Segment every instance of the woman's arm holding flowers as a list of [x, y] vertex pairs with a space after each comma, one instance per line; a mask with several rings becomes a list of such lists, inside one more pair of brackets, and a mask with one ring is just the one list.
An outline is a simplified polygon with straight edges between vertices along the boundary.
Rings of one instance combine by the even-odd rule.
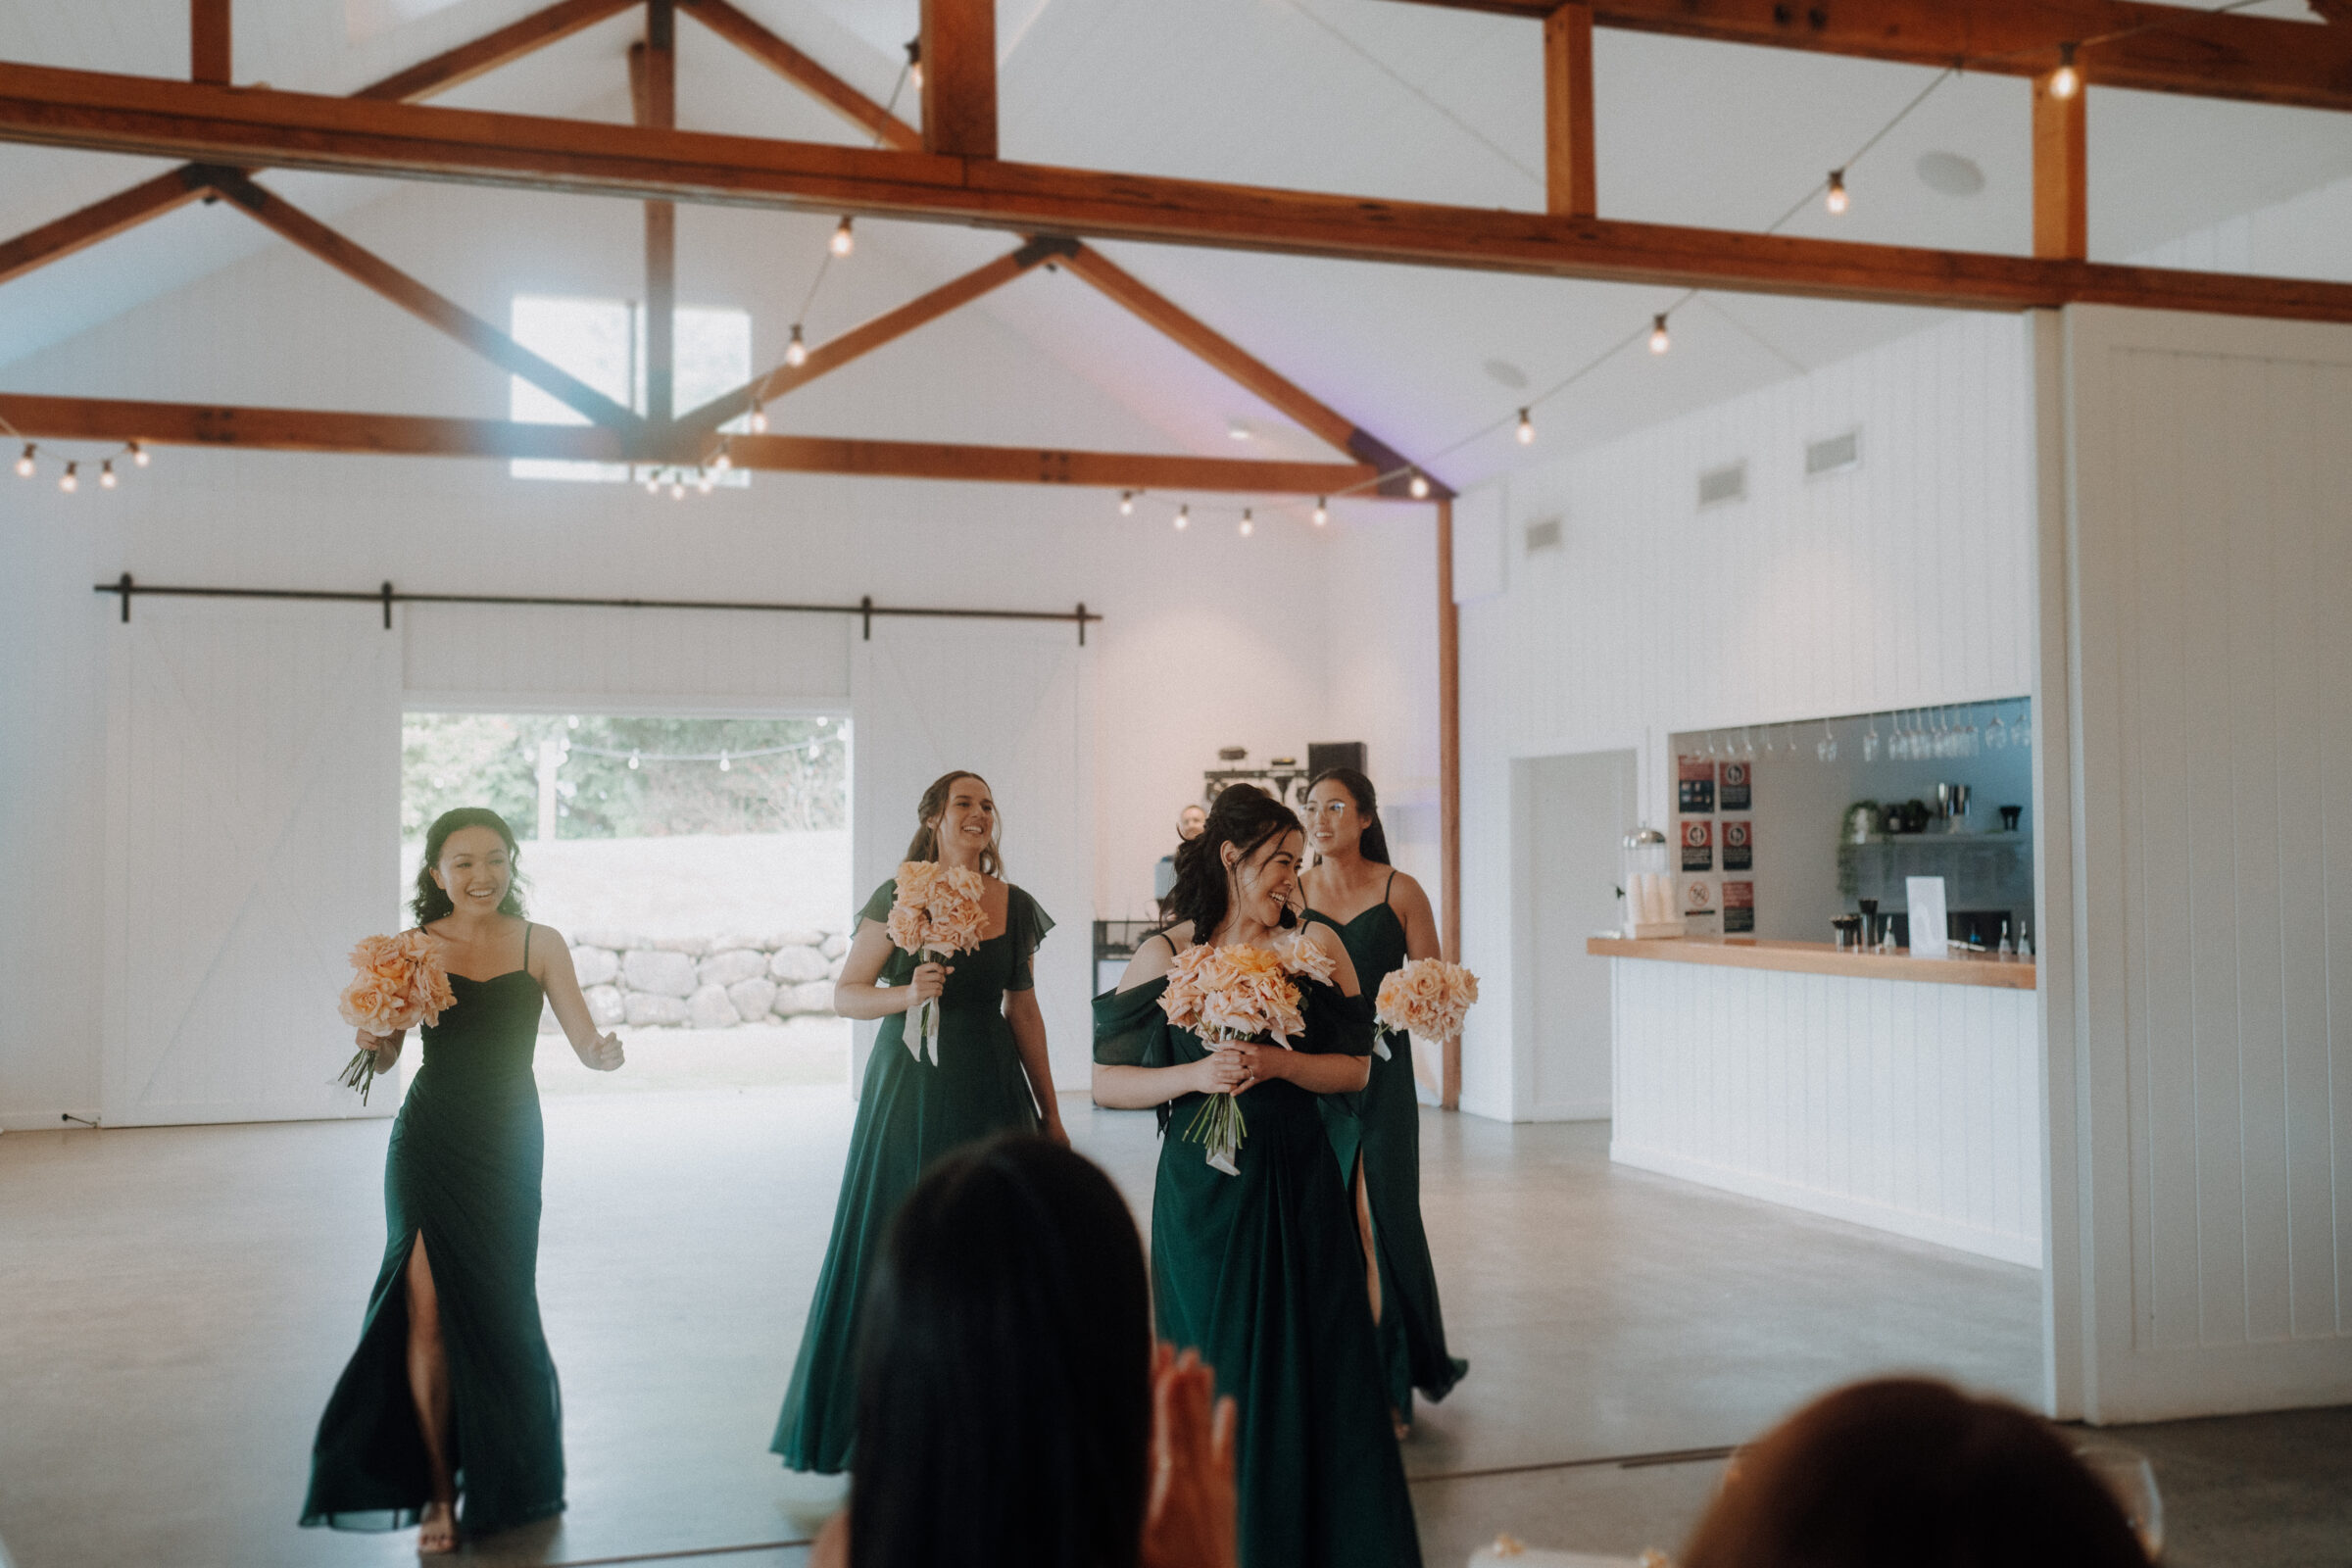
[[576, 977], [576, 971], [568, 947], [562, 934], [542, 925], [534, 929], [545, 936], [536, 973], [553, 1012], [580, 1061], [594, 1071], [613, 1071], [624, 1063], [624, 1051], [616, 1036], [598, 1032]]
[[1371, 1056], [1301, 1052], [1271, 1045], [1249, 1045], [1233, 1048], [1244, 1056], [1246, 1080], [1249, 1084], [1282, 1078], [1312, 1094], [1355, 1093], [1367, 1087]]
[[[1238, 1049], [1220, 1048], [1197, 1061], [1162, 1068], [1096, 1061], [1092, 1076], [1092, 1099], [1105, 1108], [1146, 1109], [1164, 1104], [1186, 1094], [1231, 1092], [1245, 1077]], [[1189, 922], [1149, 939], [1136, 952], [1115, 990], [1127, 993], [1166, 977], [1173, 969], [1177, 948], [1189, 939]]]
[[933, 962], [919, 965], [906, 986], [880, 987], [881, 971], [895, 950], [883, 923], [869, 917], [860, 920], [834, 991], [834, 1007], [839, 1016], [868, 1021], [906, 1012], [942, 993], [951, 967]]
[[364, 1028], [354, 1031], [358, 1050], [370, 1053], [374, 1058], [373, 1071], [379, 1074], [387, 1073], [397, 1061], [405, 1040], [406, 1030], [400, 1030], [387, 1035], [376, 1035]]

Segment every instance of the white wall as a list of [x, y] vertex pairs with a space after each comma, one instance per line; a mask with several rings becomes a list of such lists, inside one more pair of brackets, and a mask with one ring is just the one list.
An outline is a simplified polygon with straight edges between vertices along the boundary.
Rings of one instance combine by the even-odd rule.
[[[2026, 327], [2015, 318], [1964, 318], [1781, 385], [1513, 476], [1503, 506], [1501, 593], [1463, 606], [1465, 952], [1484, 992], [1465, 1038], [1463, 1107], [1499, 1118], [1534, 1116], [1532, 1043], [1511, 1038], [1509, 760], [1632, 746], [1641, 753], [1642, 808], [1653, 824], [1666, 824], [1665, 736], [1671, 731], [2019, 695], [2033, 688], [2033, 478]], [[1861, 427], [1864, 459], [1860, 467], [1808, 482], [1802, 470], [1804, 443]], [[1699, 470], [1742, 458], [1748, 462], [1749, 499], [1700, 512], [1695, 503]], [[1562, 517], [1564, 547], [1529, 556], [1521, 546], [1526, 523]]]
[[[1093, 491], [757, 475], [751, 488], [674, 502], [629, 487], [514, 481], [499, 464], [165, 450], [115, 492], [61, 496], [51, 484], [0, 483], [0, 885], [48, 891], [0, 906], [0, 992], [13, 998], [0, 1050], [0, 1126], [45, 1124], [97, 1106], [107, 660], [116, 610], [89, 589], [126, 569], [150, 581], [367, 589], [387, 577], [405, 588], [601, 596], [767, 598], [1099, 610], [1093, 822], [1007, 822], [1007, 853], [1017, 880], [1025, 835], [1094, 833], [1096, 908], [1055, 908], [1059, 943], [1084, 944], [1092, 915], [1143, 912], [1175, 811], [1222, 743], [1281, 754], [1388, 720], [1374, 755], [1418, 756], [1407, 792], [1432, 794], [1426, 699], [1401, 722], [1383, 704], [1409, 684], [1434, 612], [1418, 593], [1384, 602], [1371, 641], [1402, 628], [1409, 651], [1349, 663], [1350, 716], [1334, 716], [1325, 581], [1386, 581], [1380, 542], [1414, 525], [1339, 515], [1328, 535], [1263, 510], [1252, 540], [1213, 521], [1180, 534]], [[280, 248], [168, 295], [0, 373], [12, 390], [503, 416], [506, 378], [308, 258]], [[980, 312], [964, 311], [775, 407], [779, 430], [1167, 451], [1170, 443]], [[482, 316], [502, 322], [513, 291], [636, 292], [636, 207], [455, 189], [411, 188], [344, 218], [344, 227]], [[778, 247], [815, 252], [827, 225], [721, 210], [682, 210], [682, 301], [751, 309], [760, 364], [772, 360], [804, 284], [775, 282]], [[826, 287], [836, 330], [941, 281], [893, 267], [889, 225], [873, 224]], [[828, 666], [808, 695], [839, 677], [841, 634], [805, 629], [768, 636]], [[702, 695], [766, 702], [794, 681], [739, 680], [715, 667]], [[614, 657], [614, 680], [633, 686], [631, 659]]]

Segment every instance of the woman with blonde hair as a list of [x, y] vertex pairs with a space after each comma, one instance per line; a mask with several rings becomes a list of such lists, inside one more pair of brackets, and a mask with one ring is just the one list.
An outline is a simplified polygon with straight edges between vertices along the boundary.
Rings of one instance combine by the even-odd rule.
[[[998, 809], [984, 778], [958, 770], [935, 779], [918, 803], [918, 829], [905, 858], [978, 873], [985, 923], [978, 947], [947, 964], [895, 948], [887, 929], [899, 888], [895, 876], [865, 902], [835, 993], [835, 1009], [847, 1018], [883, 1020], [861, 1089], [831, 1237], [771, 1449], [793, 1470], [837, 1473], [849, 1466], [856, 1422], [854, 1340], [884, 1227], [932, 1162], [951, 1151], [1004, 1132], [1037, 1132], [1067, 1145], [1050, 1072], [1046, 1029], [1034, 992], [1032, 955], [1054, 923], [1025, 892], [1002, 878]], [[908, 1015], [936, 999], [940, 1024], [929, 1058], [918, 1058], [906, 1048]]]

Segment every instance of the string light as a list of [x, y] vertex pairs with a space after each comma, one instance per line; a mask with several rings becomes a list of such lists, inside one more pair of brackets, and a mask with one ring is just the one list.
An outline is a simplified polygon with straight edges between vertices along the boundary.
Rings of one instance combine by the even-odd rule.
[[1244, 537], [1248, 537], [1253, 534], [1254, 526], [1252, 514], [1250, 509], [1245, 509], [1238, 527], [1238, 532]]
[[721, 772], [731, 771], [731, 762], [726, 753], [722, 752], [718, 760], [718, 767]]
[[802, 324], [796, 322], [791, 328], [789, 341], [784, 357], [785, 365], [797, 368], [806, 363], [808, 353], [804, 337]]
[[1426, 475], [1416, 468], [1411, 474], [1408, 486], [1411, 495], [1416, 499], [1425, 499], [1429, 496], [1431, 488]]
[[112, 460], [103, 461], [99, 482], [102, 488], [111, 490], [117, 487], [118, 478], [113, 467]]
[[627, 766], [632, 770], [638, 770], [641, 765], [641, 755], [633, 750], [628, 759]]
[[905, 46], [907, 61], [906, 74], [908, 82], [919, 91], [923, 83], [923, 73], [921, 61], [921, 45], [919, 35]]
[[1319, 527], [1324, 526], [1328, 523], [1329, 515], [1326, 497], [1318, 497], [1312, 515], [1312, 521], [1314, 525]]
[[756, 403], [750, 416], [749, 426], [754, 433], [765, 433], [768, 428], [768, 421], [764, 412], [763, 405]]
[[1849, 208], [1849, 198], [1843, 179], [1844, 170], [1833, 170], [1828, 178], [1826, 205], [1828, 212], [1833, 215], [1843, 215]]
[[703, 495], [710, 495], [716, 482], [714, 474], [707, 470], [698, 467], [697, 487]]
[[1536, 431], [1528, 408], [1520, 408], [1518, 416], [1518, 422], [1516, 428], [1516, 437], [1520, 445], [1532, 445], [1536, 438]]
[[2062, 100], [2072, 99], [2081, 89], [2082, 78], [2075, 63], [2076, 45], [2070, 42], [2061, 44], [2061, 64], [2050, 79], [2050, 90], [2053, 97]]
[[723, 472], [731, 467], [731, 457], [723, 446], [713, 458], [711, 466], [714, 469]]
[[1191, 517], [1189, 504], [1181, 507], [1173, 521], [1174, 528], [1180, 531], [1189, 528]]
[[1121, 515], [1132, 515], [1134, 512], [1134, 492], [1130, 490], [1122, 490], [1120, 495], [1119, 512]]
[[831, 254], [839, 258], [847, 258], [852, 254], [855, 244], [852, 220], [845, 216], [840, 221], [829, 243]]
[[151, 462], [151, 455], [136, 439], [127, 443], [128, 452], [134, 465], [142, 468], [147, 467]]
[[1663, 355], [1669, 351], [1671, 344], [1667, 314], [1662, 313], [1654, 316], [1653, 328], [1648, 339], [1649, 352], [1653, 355]]
[[661, 487], [659, 474], [649, 470], [648, 475], [644, 482], [646, 491], [650, 495], [658, 495]]
[[35, 471], [35, 445], [28, 442], [24, 448], [22, 455], [15, 465], [15, 471], [21, 477], [31, 477]]
[[77, 462], [69, 462], [64, 472], [59, 481], [60, 490], [71, 494], [79, 488]]
[[673, 476], [670, 488], [670, 493], [673, 500], [683, 500], [685, 493], [685, 486], [681, 478]]

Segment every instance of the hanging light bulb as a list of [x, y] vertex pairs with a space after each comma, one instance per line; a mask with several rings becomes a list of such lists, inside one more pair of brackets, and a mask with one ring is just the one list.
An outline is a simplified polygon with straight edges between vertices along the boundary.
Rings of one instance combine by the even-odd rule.
[[1254, 531], [1253, 515], [1250, 509], [1245, 509], [1242, 518], [1238, 526], [1238, 532], [1244, 537], [1251, 536]]
[[791, 328], [789, 341], [784, 357], [787, 367], [798, 368], [807, 363], [808, 352], [801, 324], [795, 323]]
[[1521, 445], [1532, 445], [1536, 437], [1536, 431], [1528, 409], [1523, 408], [1518, 411], [1518, 420], [1516, 430], [1516, 438]]
[[1832, 171], [1828, 178], [1826, 201], [1827, 211], [1833, 215], [1841, 215], [1849, 209], [1849, 197], [1843, 179], [1844, 170]]
[[710, 470], [698, 468], [697, 487], [703, 495], [710, 495], [716, 482], [716, 475]]
[[69, 462], [59, 483], [60, 490], [71, 494], [77, 490], [79, 483], [77, 471], [78, 464], [74, 462]]
[[661, 487], [659, 474], [649, 469], [644, 482], [645, 488], [649, 495], [658, 495]]
[[673, 475], [670, 487], [670, 494], [673, 501], [682, 500], [685, 494], [685, 486], [680, 476]]
[[34, 443], [27, 443], [24, 448], [22, 455], [15, 465], [15, 471], [21, 477], [31, 477], [36, 467]]
[[1410, 494], [1416, 499], [1425, 499], [1429, 496], [1431, 488], [1427, 477], [1416, 468], [1411, 474], [1408, 486]]
[[2061, 63], [2049, 81], [2052, 96], [2061, 100], [2071, 99], [2081, 90], [2082, 78], [2075, 63], [2076, 45], [2072, 42], [2061, 44]]
[[763, 405], [756, 403], [749, 418], [749, 427], [755, 433], [765, 433], [769, 427]]
[[1173, 521], [1173, 527], [1180, 531], [1189, 527], [1191, 521], [1189, 504], [1181, 507]]
[[719, 770], [723, 772], [731, 771], [731, 764], [727, 754], [722, 751], [719, 758]]
[[629, 758], [627, 765], [632, 770], [638, 770], [641, 765], [641, 758], [639, 753], [633, 750]]
[[1329, 517], [1326, 498], [1318, 496], [1311, 519], [1315, 526], [1324, 526], [1328, 523]]
[[1120, 515], [1132, 515], [1134, 511], [1134, 492], [1130, 490], [1122, 490], [1120, 494], [1119, 509]]
[[112, 465], [112, 460], [103, 461], [99, 482], [102, 488], [111, 490], [117, 487], [119, 481]]
[[730, 468], [732, 465], [730, 455], [723, 446], [712, 460], [712, 467], [721, 472]]
[[1668, 327], [1668, 316], [1662, 313], [1654, 317], [1653, 329], [1648, 340], [1649, 351], [1654, 355], [1663, 355], [1671, 348], [1671, 339]]
[[151, 464], [151, 455], [136, 439], [127, 443], [128, 451], [135, 466], [144, 468]]
[[909, 83], [919, 92], [923, 84], [923, 73], [920, 37], [908, 41], [905, 47], [907, 60], [907, 74]]
[[829, 242], [829, 248], [834, 257], [845, 258], [852, 254], [855, 244], [852, 220], [845, 216], [840, 221]]

